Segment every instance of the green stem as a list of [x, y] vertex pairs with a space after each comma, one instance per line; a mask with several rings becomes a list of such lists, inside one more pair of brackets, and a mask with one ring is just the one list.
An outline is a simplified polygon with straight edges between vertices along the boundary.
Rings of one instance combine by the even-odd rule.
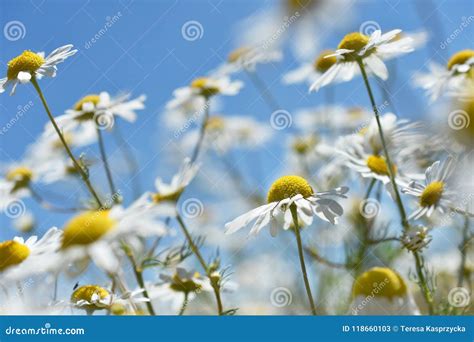
[[183, 315], [187, 307], [188, 303], [188, 296], [189, 296], [188, 292], [185, 292], [184, 297], [183, 303], [178, 314], [179, 316]]
[[200, 129], [199, 135], [197, 143], [194, 148], [191, 159], [191, 163], [194, 163], [197, 159], [201, 150], [204, 139], [210, 111], [209, 109], [210, 105], [210, 101], [207, 97], [205, 104], [205, 107], [204, 116]]
[[103, 206], [101, 201], [90, 182], [88, 176], [80, 165], [75, 158], [65, 139], [58, 126], [51, 112], [44, 96], [39, 86], [35, 77], [32, 77], [31, 81], [40, 98], [49, 118], [65, 149], [73, 164], [81, 176], [81, 177], [89, 191], [94, 198], [100, 208], [104, 207]]
[[246, 70], [246, 73], [250, 79], [261, 95], [265, 103], [266, 103], [270, 110], [275, 111], [279, 110], [281, 108], [278, 103], [274, 96], [272, 95], [264, 81], [263, 81], [255, 71], [252, 71]]
[[312, 315], [317, 315], [316, 310], [311, 291], [311, 289], [308, 278], [307, 273], [304, 257], [303, 248], [300, 233], [296, 208], [293, 204], [290, 209], [295, 227], [294, 228], [298, 249], [300, 264], [303, 277], [306, 291], [311, 309]]
[[467, 250], [469, 242], [469, 216], [466, 215], [465, 218], [462, 234], [462, 240], [460, 246], [459, 244], [459, 248], [461, 255], [461, 260], [459, 269], [458, 274], [458, 287], [462, 287], [463, 286], [465, 271], [466, 258], [467, 254]]
[[[378, 128], [380, 138], [387, 165], [389, 176], [395, 195], [396, 202], [400, 215], [402, 225], [405, 231], [409, 230], [410, 226], [407, 220], [406, 214], [395, 179], [393, 166], [387, 147], [378, 111], [365, 68], [362, 59], [358, 58], [357, 61], [367, 90]], [[418, 276], [421, 290], [428, 305], [430, 314], [433, 313], [433, 300], [431, 292], [427, 284], [420, 256], [416, 250], [413, 254], [415, 258], [416, 265], [416, 269]]]
[[128, 248], [130, 247], [126, 246], [126, 254], [130, 261], [132, 265], [135, 277], [139, 286], [144, 290], [143, 293], [146, 298], [150, 300], [146, 302], [146, 305], [150, 315], [155, 316], [156, 314], [154, 310], [153, 306], [151, 302], [151, 299], [145, 286], [145, 284], [143, 275], [143, 271], [141, 267], [139, 267], [134, 257], [133, 252]]
[[216, 299], [217, 305], [218, 314], [221, 315], [223, 314], [223, 307], [221, 298], [219, 285], [212, 279], [211, 271], [193, 240], [192, 237], [180, 215], [177, 212], [176, 218], [189, 244], [192, 251], [197, 258], [201, 266], [204, 270], [207, 276], [208, 277], [213, 288]]
[[133, 189], [134, 198], [140, 197], [141, 193], [141, 186], [140, 179], [138, 171], [139, 169], [139, 165], [136, 157], [126, 141], [123, 137], [119, 129], [118, 123], [116, 123], [113, 130], [113, 134], [116, 140], [116, 142], [120, 149], [123, 154], [125, 160], [128, 165], [129, 171], [131, 176], [131, 180]]
[[106, 175], [113, 200], [116, 203], [120, 203], [119, 198], [117, 195], [117, 193], [108, 161], [107, 156], [105, 149], [104, 141], [103, 137], [102, 132], [97, 126], [96, 128], [96, 133], [97, 131], [99, 149]]
[[405, 230], [409, 230], [409, 225], [406, 217], [406, 213], [404, 208], [395, 178], [393, 166], [387, 147], [383, 130], [381, 123], [379, 114], [378, 110], [369, 82], [365, 68], [361, 59], [358, 59], [357, 62], [361, 71], [364, 81], [370, 100], [372, 108], [374, 112], [375, 117], [378, 128], [380, 138], [387, 165], [390, 180], [394, 190], [395, 194], [396, 203], [398, 207], [400, 214], [403, 226]]

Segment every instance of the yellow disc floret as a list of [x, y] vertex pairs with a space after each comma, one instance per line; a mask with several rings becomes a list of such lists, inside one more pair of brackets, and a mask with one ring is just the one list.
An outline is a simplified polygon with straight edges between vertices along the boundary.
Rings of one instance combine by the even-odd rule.
[[299, 176], [293, 175], [287, 175], [289, 176], [284, 176], [278, 179], [273, 183], [268, 192], [267, 199], [269, 203], [282, 201], [283, 199], [290, 198], [299, 194], [306, 198], [311, 196], [314, 192], [312, 188], [308, 182], [303, 178]]
[[287, 6], [289, 13], [294, 14], [292, 13], [301, 11], [302, 13], [300, 14], [304, 14], [304, 10], [308, 10], [311, 6], [315, 5], [318, 1], [316, 0], [287, 0]]
[[323, 73], [325, 72], [332, 66], [337, 62], [337, 60], [336, 56], [327, 57], [325, 57], [334, 53], [334, 51], [330, 50], [324, 50], [317, 58], [314, 63], [314, 67], [317, 72]]
[[[384, 175], [388, 176], [389, 175], [389, 171], [385, 158], [381, 156], [374, 155], [370, 155], [366, 160], [366, 164], [371, 171], [379, 175]], [[395, 165], [392, 165], [393, 172], [395, 173], [396, 169]]]
[[80, 287], [79, 287], [72, 293], [71, 298], [71, 302], [75, 304], [81, 301], [85, 301], [91, 304], [85, 304], [81, 303], [81, 308], [93, 310], [98, 310], [103, 309], [103, 305], [100, 306], [95, 303], [110, 296], [109, 291], [97, 285], [85, 285]]
[[243, 47], [241, 47], [234, 50], [228, 55], [228, 62], [230, 63], [234, 63], [240, 60], [245, 57], [250, 53], [252, 52], [252, 48], [245, 46]]
[[87, 245], [96, 241], [112, 229], [114, 228], [117, 222], [109, 216], [110, 210], [99, 210], [97, 211], [88, 211], [80, 214], [72, 218], [65, 226], [63, 236], [62, 247], [65, 248], [76, 245]]
[[33, 174], [32, 170], [26, 167], [24, 167], [20, 166], [15, 168], [8, 171], [6, 175], [6, 179], [9, 181], [23, 182], [27, 182], [27, 183], [32, 180]]
[[448, 60], [447, 67], [450, 71], [455, 65], [466, 63], [469, 59], [474, 58], [474, 50], [468, 49], [457, 52]]
[[201, 77], [201, 78], [194, 79], [191, 83], [191, 88], [198, 89], [202, 95], [206, 97], [210, 97], [219, 93], [219, 88], [215, 85], [213, 84], [213, 80], [210, 79], [205, 77]]
[[33, 75], [45, 62], [43, 57], [29, 50], [25, 50], [22, 54], [14, 58], [8, 62], [8, 66], [7, 75], [8, 80], [12, 80], [17, 78], [19, 72], [27, 72]]
[[[179, 273], [175, 273], [172, 278], [172, 281], [170, 285], [170, 288], [175, 291], [180, 292], [190, 293], [193, 292], [198, 292], [202, 287], [202, 286], [194, 281], [193, 278], [182, 278], [177, 274]], [[198, 278], [199, 277], [199, 273], [195, 273], [193, 277]]]
[[318, 138], [316, 136], [312, 135], [311, 136], [303, 137], [296, 137], [292, 145], [292, 149], [298, 154], [303, 155], [308, 153], [314, 149], [318, 142]]
[[437, 181], [431, 183], [425, 188], [420, 197], [420, 205], [424, 207], [427, 207], [432, 206], [437, 204], [441, 198], [444, 190], [444, 183], [441, 181]]
[[358, 32], [353, 32], [346, 35], [341, 41], [338, 46], [338, 49], [342, 49], [353, 50], [353, 52], [350, 52], [343, 55], [346, 61], [353, 61], [360, 58], [367, 56], [374, 51], [374, 49], [370, 49], [365, 52], [363, 56], [360, 56], [359, 53], [369, 42], [369, 37], [365, 35]]
[[353, 285], [352, 292], [353, 297], [359, 296], [370, 297], [382, 297], [392, 299], [395, 297], [401, 297], [407, 294], [407, 287], [402, 277], [397, 273], [389, 268], [383, 267], [374, 267], [357, 277]]
[[0, 243], [0, 271], [3, 271], [9, 267], [22, 263], [26, 259], [27, 259], [30, 254], [30, 249], [26, 245], [19, 242], [12, 240], [8, 240], [10, 241], [5, 241]]
[[213, 116], [209, 118], [206, 123], [206, 129], [210, 131], [219, 131], [223, 130], [225, 126], [225, 119], [219, 116]]

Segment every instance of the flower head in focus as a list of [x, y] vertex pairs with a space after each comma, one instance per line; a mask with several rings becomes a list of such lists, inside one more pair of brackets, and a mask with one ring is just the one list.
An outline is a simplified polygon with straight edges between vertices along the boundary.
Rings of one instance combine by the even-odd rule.
[[44, 76], [55, 77], [57, 70], [57, 65], [61, 63], [69, 57], [75, 54], [78, 50], [73, 50], [73, 45], [65, 45], [54, 50], [47, 56], [42, 52], [36, 53], [26, 49], [23, 53], [12, 59], [8, 62], [7, 77], [0, 79], [0, 93], [4, 92], [10, 85], [12, 88], [10, 95], [14, 95], [17, 85], [20, 83], [24, 84], [29, 82], [33, 78], [39, 79]]
[[430, 217], [435, 210], [444, 213], [449, 209], [455, 195], [453, 191], [451, 190], [448, 181], [454, 167], [454, 160], [449, 156], [444, 162], [437, 161], [427, 168], [425, 173], [424, 184], [414, 181], [410, 182], [408, 186], [402, 189], [402, 192], [418, 198], [418, 203], [417, 208], [407, 219], [418, 219], [424, 216]]
[[256, 235], [265, 227], [270, 224], [270, 234], [275, 237], [282, 225], [283, 230], [287, 230], [293, 225], [292, 210], [296, 210], [300, 226], [307, 226], [311, 224], [315, 215], [323, 220], [336, 224], [337, 218], [343, 214], [343, 208], [334, 198], [346, 198], [345, 194], [349, 191], [347, 187], [342, 187], [326, 192], [315, 192], [306, 179], [295, 175], [288, 175], [277, 179], [272, 185], [269, 190], [267, 198], [268, 203], [252, 210], [238, 217], [225, 225], [226, 229], [226, 234], [231, 234], [249, 225], [254, 221], [249, 235]]
[[397, 39], [397, 37], [402, 31], [398, 29], [382, 34], [380, 30], [376, 30], [369, 36], [359, 32], [353, 32], [348, 34], [343, 38], [334, 54], [326, 56], [325, 58], [331, 58], [335, 56], [338, 60], [311, 85], [310, 91], [316, 91], [325, 86], [336, 81], [341, 82], [350, 81], [358, 72], [358, 62], [363, 63], [368, 72], [373, 74], [383, 80], [388, 79], [388, 71], [383, 61], [408, 53], [413, 51], [412, 38], [408, 37]]

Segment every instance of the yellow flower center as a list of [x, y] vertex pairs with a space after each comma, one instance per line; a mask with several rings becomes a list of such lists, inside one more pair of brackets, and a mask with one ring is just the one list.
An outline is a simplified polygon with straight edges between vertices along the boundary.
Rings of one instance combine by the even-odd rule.
[[[71, 303], [77, 303], [82, 300], [86, 301], [90, 303], [92, 302], [92, 296], [98, 296], [101, 300], [106, 298], [111, 294], [107, 290], [97, 285], [85, 285], [80, 287], [79, 287], [72, 293], [71, 298]], [[89, 309], [101, 309], [103, 308], [93, 304], [81, 306], [81, 307]]]
[[402, 277], [397, 273], [389, 268], [381, 267], [374, 267], [357, 277], [353, 285], [352, 292], [353, 297], [361, 295], [365, 297], [383, 297], [391, 299], [403, 296], [407, 294], [407, 287]]
[[[74, 109], [77, 111], [83, 111], [84, 109], [84, 104], [88, 103], [92, 103], [96, 107], [100, 101], [100, 96], [96, 94], [90, 94], [88, 95], [87, 95], [81, 99], [74, 105]], [[75, 120], [80, 121], [86, 121], [93, 120], [94, 116], [94, 112], [92, 111], [88, 111], [90, 112], [85, 112], [80, 115], [75, 117]]]
[[458, 52], [453, 55], [449, 60], [447, 64], [447, 68], [450, 70], [456, 65], [466, 63], [469, 59], [474, 57], [474, 50], [467, 49]]
[[[52, 143], [52, 148], [58, 150], [62, 150], [64, 149], [64, 145], [63, 145], [61, 140], [58, 138], [59, 139], [55, 139]], [[63, 135], [63, 137], [68, 145], [71, 146], [73, 143], [73, 134], [72, 134], [69, 132], [64, 132]]]
[[202, 96], [206, 97], [210, 97], [219, 93], [219, 88], [214, 85], [212, 85], [213, 81], [210, 79], [205, 77], [201, 77], [201, 78], [194, 79], [191, 83], [191, 87], [199, 90]]
[[219, 131], [223, 130], [225, 126], [225, 119], [219, 116], [213, 116], [209, 118], [206, 124], [206, 129], [210, 131]]
[[109, 216], [109, 210], [100, 210], [98, 211], [88, 211], [80, 214], [72, 218], [65, 226], [63, 235], [62, 248], [66, 248], [77, 245], [87, 245], [96, 241], [116, 226], [117, 222]]
[[297, 137], [293, 143], [292, 146], [293, 150], [298, 154], [304, 155], [311, 151], [316, 145], [318, 141], [317, 137], [313, 135], [306, 137]]
[[227, 57], [229, 63], [234, 63], [238, 61], [242, 58], [244, 57], [252, 51], [252, 48], [245, 46], [243, 47], [241, 47], [234, 50], [228, 55], [228, 59]]
[[177, 202], [182, 193], [184, 189], [185, 188], [180, 188], [173, 192], [164, 194], [156, 193], [152, 194], [152, 200], [154, 203], [171, 202]]
[[23, 182], [27, 182], [27, 183], [32, 179], [33, 175], [33, 174], [32, 170], [26, 167], [22, 167], [20, 166], [9, 171], [6, 175], [6, 179], [9, 181]]
[[359, 56], [358, 53], [360, 51], [366, 46], [369, 41], [369, 37], [365, 35], [358, 32], [353, 32], [346, 35], [341, 41], [338, 46], [338, 49], [342, 49], [353, 50], [353, 52], [348, 53], [344, 55], [344, 59], [348, 61], [353, 61], [360, 58], [368, 55], [375, 50], [371, 49], [366, 52], [364, 56]]
[[303, 10], [307, 9], [313, 5], [317, 3], [317, 0], [287, 0], [287, 7], [290, 13], [293, 14], [293, 13], [298, 11], [302, 11], [301, 15], [305, 12]]
[[273, 183], [268, 192], [267, 199], [268, 203], [282, 201], [283, 199], [290, 198], [299, 194], [306, 198], [311, 196], [314, 192], [312, 188], [307, 181], [303, 178], [299, 176], [291, 175], [287, 175], [289, 176], [284, 176], [278, 179]]
[[[384, 175], [388, 176], [389, 174], [389, 170], [386, 161], [384, 157], [375, 155], [372, 155], [367, 158], [366, 163], [370, 170], [375, 173], [379, 175]], [[396, 171], [396, 166], [392, 165], [393, 172], [395, 173]]]
[[[201, 285], [195, 282], [194, 282], [192, 278], [187, 279], [181, 278], [177, 273], [173, 275], [171, 285], [170, 283], [170, 288], [175, 291], [188, 293], [195, 292], [199, 291], [202, 287]], [[194, 275], [197, 279], [199, 276], [199, 272]]]
[[8, 240], [10, 241], [5, 241], [0, 243], [0, 271], [3, 271], [9, 267], [22, 263], [26, 259], [27, 259], [30, 254], [30, 250], [27, 246], [23, 244], [13, 240]]
[[22, 54], [14, 58], [8, 62], [7, 77], [10, 80], [16, 79], [19, 72], [28, 72], [33, 75], [45, 62], [44, 58], [37, 54], [29, 50], [25, 50]]
[[315, 70], [321, 73], [322, 73], [326, 72], [329, 68], [335, 64], [336, 64], [337, 60], [336, 56], [326, 57], [326, 56], [334, 53], [334, 51], [330, 50], [324, 50], [318, 57], [314, 62], [314, 66]]
[[420, 197], [420, 205], [424, 207], [428, 207], [437, 204], [442, 196], [444, 189], [444, 183], [441, 181], [437, 181], [431, 183], [425, 188]]

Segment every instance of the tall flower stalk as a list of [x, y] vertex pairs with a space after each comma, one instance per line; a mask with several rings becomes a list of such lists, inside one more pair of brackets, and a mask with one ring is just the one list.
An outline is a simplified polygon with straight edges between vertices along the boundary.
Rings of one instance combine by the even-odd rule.
[[[392, 187], [394, 191], [396, 203], [400, 214], [401, 222], [405, 232], [409, 230], [410, 226], [407, 219], [406, 212], [403, 205], [397, 183], [396, 184], [393, 165], [388, 150], [377, 106], [371, 89], [366, 70], [365, 71], [364, 63], [361, 58], [357, 58], [356, 60], [361, 72], [371, 104], [374, 113], [383, 150]], [[433, 299], [431, 291], [427, 283], [422, 257], [418, 251], [412, 251], [415, 259], [416, 271], [418, 278], [419, 285], [429, 309], [429, 313], [433, 314], [434, 310], [433, 305]]]
[[290, 209], [293, 220], [294, 226], [294, 230], [296, 238], [301, 269], [304, 281], [306, 293], [307, 293], [308, 301], [310, 305], [312, 314], [317, 316], [316, 308], [314, 302], [308, 277], [305, 263], [302, 242], [301, 238], [297, 212], [295, 205]]
[[46, 100], [36, 79], [36, 77], [32, 77], [31, 82], [39, 96], [46, 111], [49, 119], [59, 137], [61, 142], [65, 149], [68, 155], [72, 161], [74, 166], [79, 173], [88, 190], [94, 198], [99, 208], [103, 208], [103, 205], [99, 197], [91, 183], [87, 174], [82, 167], [78, 162], [74, 156], [63, 135], [55, 120], [53, 115], [52, 115]]

